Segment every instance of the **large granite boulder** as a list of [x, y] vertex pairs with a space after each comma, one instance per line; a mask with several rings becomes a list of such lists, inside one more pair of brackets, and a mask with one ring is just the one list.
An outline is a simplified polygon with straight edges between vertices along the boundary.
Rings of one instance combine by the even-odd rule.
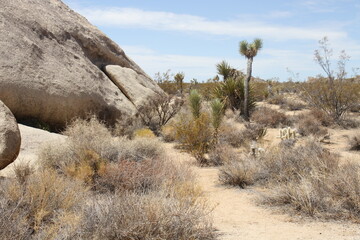
[[15, 118], [11, 112], [5, 105], [5, 104], [0, 101], [0, 170], [4, 168], [15, 160], [19, 154], [21, 142], [21, 138], [20, 133], [17, 122]]
[[[1, 1], [0, 18], [0, 98], [10, 109], [18, 120], [33, 118], [48, 124], [63, 126], [73, 118], [85, 116], [89, 113], [93, 113], [112, 124], [120, 117], [135, 114], [137, 104], [146, 104], [147, 98], [154, 94], [163, 94], [162, 90], [146, 75], [142, 69], [126, 56], [123, 50], [83, 17], [73, 11], [59, 0], [12, 0], [10, 1]], [[116, 71], [116, 78], [108, 77], [107, 74], [113, 76], [113, 71], [103, 72], [107, 65], [116, 65], [122, 72]]]

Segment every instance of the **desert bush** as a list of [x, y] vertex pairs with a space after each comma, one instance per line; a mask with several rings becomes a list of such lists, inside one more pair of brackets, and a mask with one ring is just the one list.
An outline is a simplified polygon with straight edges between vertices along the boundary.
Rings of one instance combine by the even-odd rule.
[[292, 111], [296, 111], [304, 109], [307, 106], [304, 103], [298, 100], [290, 99], [286, 99], [285, 103], [280, 106], [281, 108], [286, 109]]
[[164, 154], [164, 150], [158, 140], [154, 139], [151, 142], [144, 138], [139, 138], [134, 140], [130, 140], [126, 138], [113, 138], [109, 130], [103, 125], [95, 120], [91, 120], [91, 122], [83, 121], [79, 121], [69, 126], [65, 132], [68, 136], [67, 141], [62, 144], [56, 144], [45, 146], [40, 153], [39, 158], [42, 166], [46, 169], [54, 169], [59, 173], [74, 178], [79, 179], [93, 187], [97, 178], [103, 175], [107, 164], [110, 162], [118, 162], [123, 160], [134, 161], [141, 161], [147, 159], [161, 158]]
[[337, 122], [339, 126], [345, 129], [358, 128], [360, 125], [360, 121], [358, 119], [349, 117], [343, 117], [342, 119]]
[[321, 79], [314, 80], [310, 82], [305, 85], [305, 98], [311, 106], [320, 110], [330, 117], [336, 122], [340, 121], [344, 116], [347, 111], [353, 106], [357, 104], [360, 98], [359, 92], [359, 88], [358, 84], [344, 80], [328, 81], [330, 80], [319, 78]]
[[86, 196], [86, 189], [77, 181], [67, 179], [59, 175], [54, 171], [49, 170], [47, 171], [41, 171], [27, 176], [26, 182], [22, 183], [15, 179], [9, 179], [2, 183], [0, 190], [0, 202], [1, 208], [0, 227], [0, 236], [4, 239], [9, 239], [9, 237], [17, 237], [14, 239], [58, 239], [59, 237], [63, 239], [70, 239], [75, 233], [80, 223], [81, 215], [78, 211], [80, 205], [83, 204]]
[[116, 122], [114, 127], [111, 130], [113, 136], [117, 136], [120, 137], [124, 136], [130, 139], [132, 139], [134, 136], [134, 132], [139, 129], [144, 128], [144, 126], [142, 123], [140, 118], [136, 116], [124, 116], [121, 118], [117, 119], [117, 122]]
[[286, 116], [286, 115], [273, 109], [265, 107], [261, 107], [256, 109], [254, 113], [252, 114], [251, 119], [252, 120], [257, 123], [269, 127], [277, 127], [281, 126], [288, 125], [290, 124], [289, 120]]
[[351, 150], [360, 151], [360, 136], [359, 132], [355, 134], [349, 138], [349, 149]]
[[246, 140], [242, 136], [242, 130], [241, 130], [233, 124], [228, 122], [225, 122], [221, 127], [221, 128], [219, 132], [219, 142], [223, 144], [227, 144], [233, 147], [239, 147], [243, 146]]
[[270, 93], [268, 88], [269, 84], [268, 82], [258, 81], [252, 81], [251, 84], [252, 84], [252, 88], [254, 99], [257, 101], [263, 101], [268, 98]]
[[153, 138], [157, 137], [155, 135], [150, 129], [146, 128], [141, 128], [134, 131], [134, 137], [137, 138]]
[[125, 160], [114, 163], [111, 163], [107, 165], [101, 177], [97, 179], [97, 185], [99, 189], [103, 191], [118, 192], [130, 191], [144, 193], [158, 189], [164, 182], [168, 178], [169, 180], [171, 176], [168, 176], [166, 171], [170, 170], [172, 166], [168, 162], [155, 159], [144, 159], [146, 160], [138, 161]]
[[308, 114], [310, 115], [317, 119], [321, 124], [323, 126], [327, 127], [331, 126], [334, 122], [332, 118], [328, 115], [322, 111], [317, 109], [311, 109], [310, 113]]
[[267, 99], [267, 102], [271, 104], [280, 105], [284, 105], [286, 102], [286, 100], [284, 96], [280, 94], [276, 94], [278, 95], [275, 95]]
[[298, 133], [304, 136], [308, 136], [312, 135], [317, 136], [322, 136], [327, 134], [328, 133], [327, 129], [323, 127], [320, 121], [312, 115], [308, 114], [302, 114], [297, 116], [296, 125], [295, 123]]
[[219, 170], [219, 181], [223, 184], [237, 186], [241, 188], [245, 188], [246, 186], [251, 185], [255, 183], [258, 177], [259, 172], [259, 168], [256, 164], [256, 160], [249, 156], [241, 155], [236, 158], [232, 158], [231, 160], [226, 162]]
[[184, 116], [182, 118], [179, 122], [177, 122], [175, 127], [176, 129], [176, 140], [180, 143], [181, 147], [191, 153], [195, 158], [199, 164], [203, 165], [207, 162], [204, 154], [208, 152], [213, 142], [213, 132], [211, 128], [211, 119], [207, 113], [201, 113], [199, 118], [193, 119], [189, 119]]
[[[216, 237], [211, 224], [207, 216], [209, 211], [199, 197], [194, 194], [195, 190], [189, 189], [190, 184], [184, 188], [179, 190], [186, 191], [179, 194], [168, 192], [163, 192], [151, 194], [145, 194], [123, 193], [119, 195], [104, 197], [96, 199], [88, 204], [85, 210], [85, 217], [86, 221], [82, 230], [81, 239], [86, 239], [90, 238], [95, 239], [193, 239], [206, 240], [215, 239]], [[174, 190], [179, 188], [174, 186]]]
[[351, 112], [358, 113], [360, 112], [360, 103], [356, 103], [358, 104], [354, 104], [350, 107], [349, 111]]
[[271, 189], [270, 194], [265, 194], [264, 202], [271, 204], [293, 209], [297, 212], [312, 216], [330, 218], [341, 219], [354, 218], [358, 220], [360, 217], [360, 200], [359, 196], [360, 176], [360, 166], [352, 163], [340, 164], [339, 157], [323, 149], [319, 144], [312, 141], [309, 141], [302, 145], [291, 147], [284, 147], [272, 149], [268, 151], [256, 158], [251, 156], [243, 155], [234, 160], [227, 163], [221, 168], [219, 176], [220, 181], [224, 184], [230, 184], [236, 186], [244, 187], [255, 183], [262, 184]]
[[161, 130], [161, 134], [162, 138], [165, 142], [172, 142], [176, 140], [176, 132], [174, 124], [170, 124], [163, 126]]
[[[25, 167], [17, 169], [17, 179], [4, 182], [0, 185], [0, 223], [4, 228], [0, 230], [0, 236], [4, 239], [38, 239], [215, 239], [216, 235], [212, 227], [209, 215], [211, 210], [202, 195], [202, 191], [194, 183], [194, 177], [189, 167], [175, 163], [164, 157], [164, 151], [160, 142], [155, 139], [138, 138], [131, 140], [125, 137], [115, 138], [104, 129], [102, 123], [95, 122], [87, 122], [79, 121], [71, 126], [65, 131], [68, 136], [65, 143], [48, 146], [41, 156], [42, 160], [42, 166], [39, 173], [33, 173]], [[107, 148], [102, 147], [104, 143], [110, 144], [109, 148], [114, 150], [114, 155], [109, 156]], [[99, 136], [94, 136], [100, 143], [89, 137], [99, 129]]]
[[147, 104], [142, 106], [138, 108], [138, 114], [143, 124], [153, 131], [157, 137], [160, 133], [161, 127], [167, 124], [170, 120], [172, 118], [179, 112], [184, 102], [181, 98], [172, 98], [171, 96], [157, 95], [150, 98]]
[[221, 143], [216, 145], [209, 150], [208, 159], [208, 164], [211, 166], [220, 166], [228, 162], [237, 157], [237, 155], [233, 148], [230, 146], [226, 144], [221, 144]]
[[260, 140], [265, 136], [267, 131], [265, 126], [261, 124], [253, 123], [245, 123], [244, 127], [243, 129], [239, 129], [239, 128], [230, 123], [225, 123], [222, 127], [219, 134], [219, 141], [222, 143], [228, 144], [232, 146], [233, 147], [248, 147], [250, 142], [252, 141], [256, 141]]
[[359, 84], [351, 80], [346, 78], [347, 73], [345, 67], [350, 57], [343, 50], [341, 53], [337, 64], [338, 68], [335, 72], [331, 67], [332, 49], [329, 48], [328, 40], [326, 37], [319, 41], [319, 49], [315, 51], [315, 61], [321, 66], [325, 73], [326, 77], [313, 78], [303, 85], [304, 95], [304, 99], [312, 106], [322, 111], [332, 118], [335, 122], [339, 122], [344, 116], [347, 111], [353, 106], [358, 104], [360, 100]]

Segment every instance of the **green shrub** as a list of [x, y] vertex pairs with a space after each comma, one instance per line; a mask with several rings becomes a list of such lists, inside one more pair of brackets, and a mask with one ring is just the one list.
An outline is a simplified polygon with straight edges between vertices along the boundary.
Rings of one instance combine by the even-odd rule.
[[198, 163], [202, 165], [206, 165], [207, 161], [204, 154], [208, 152], [213, 142], [213, 131], [211, 127], [211, 119], [207, 113], [202, 113], [198, 118], [194, 119], [190, 119], [185, 116], [182, 117], [179, 122], [177, 122], [175, 126], [176, 132], [176, 138], [182, 147], [194, 156]]
[[192, 114], [194, 119], [199, 118], [201, 111], [201, 102], [202, 104], [201, 96], [198, 92], [197, 90], [193, 90], [190, 92], [189, 99], [189, 103]]

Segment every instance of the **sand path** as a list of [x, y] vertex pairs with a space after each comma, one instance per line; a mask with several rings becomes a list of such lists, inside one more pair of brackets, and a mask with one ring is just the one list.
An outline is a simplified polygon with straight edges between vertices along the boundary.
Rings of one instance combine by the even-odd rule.
[[273, 210], [257, 205], [255, 199], [260, 193], [255, 188], [251, 188], [243, 190], [238, 188], [222, 186], [218, 181], [218, 168], [203, 168], [197, 167], [194, 163], [194, 159], [189, 155], [174, 149], [174, 144], [166, 144], [167, 152], [179, 161], [190, 164], [197, 177], [199, 183], [202, 187], [211, 204], [216, 206], [213, 213], [214, 223], [215, 228], [218, 229], [220, 235], [219, 239], [224, 240], [290, 240], [294, 239], [299, 240], [308, 240], [312, 239], [319, 240], [337, 240], [341, 239], [350, 240], [360, 240], [360, 226], [356, 224], [339, 222], [324, 222], [308, 219], [303, 220], [284, 214], [276, 214]]

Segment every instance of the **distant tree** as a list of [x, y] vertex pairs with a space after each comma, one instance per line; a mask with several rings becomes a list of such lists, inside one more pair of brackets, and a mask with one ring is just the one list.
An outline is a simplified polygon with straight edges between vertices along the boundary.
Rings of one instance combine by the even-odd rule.
[[251, 79], [252, 71], [252, 65], [254, 57], [257, 55], [258, 51], [262, 48], [263, 44], [262, 40], [260, 39], [255, 39], [251, 44], [246, 41], [245, 40], [240, 42], [239, 46], [239, 50], [240, 54], [246, 57], [248, 61], [247, 62], [247, 71], [246, 78], [244, 84], [244, 111], [243, 115], [245, 120], [248, 121], [249, 119], [249, 110], [248, 106], [249, 98], [249, 83]]
[[353, 106], [359, 104], [360, 100], [360, 88], [359, 84], [346, 78], [347, 74], [345, 67], [349, 59], [349, 57], [344, 50], [341, 53], [337, 65], [337, 71], [334, 70], [331, 65], [332, 61], [331, 59], [333, 52], [329, 45], [327, 37], [325, 37], [319, 41], [319, 49], [315, 50], [314, 56], [316, 61], [324, 71], [326, 75], [325, 77], [320, 76], [316, 78], [310, 79], [308, 81], [304, 86], [305, 93], [305, 97], [309, 104], [318, 109], [322, 110], [336, 122], [340, 123], [346, 112]]
[[180, 93], [183, 94], [183, 81], [185, 77], [185, 74], [182, 72], [177, 73], [174, 77], [174, 79], [177, 85], [180, 90]]

